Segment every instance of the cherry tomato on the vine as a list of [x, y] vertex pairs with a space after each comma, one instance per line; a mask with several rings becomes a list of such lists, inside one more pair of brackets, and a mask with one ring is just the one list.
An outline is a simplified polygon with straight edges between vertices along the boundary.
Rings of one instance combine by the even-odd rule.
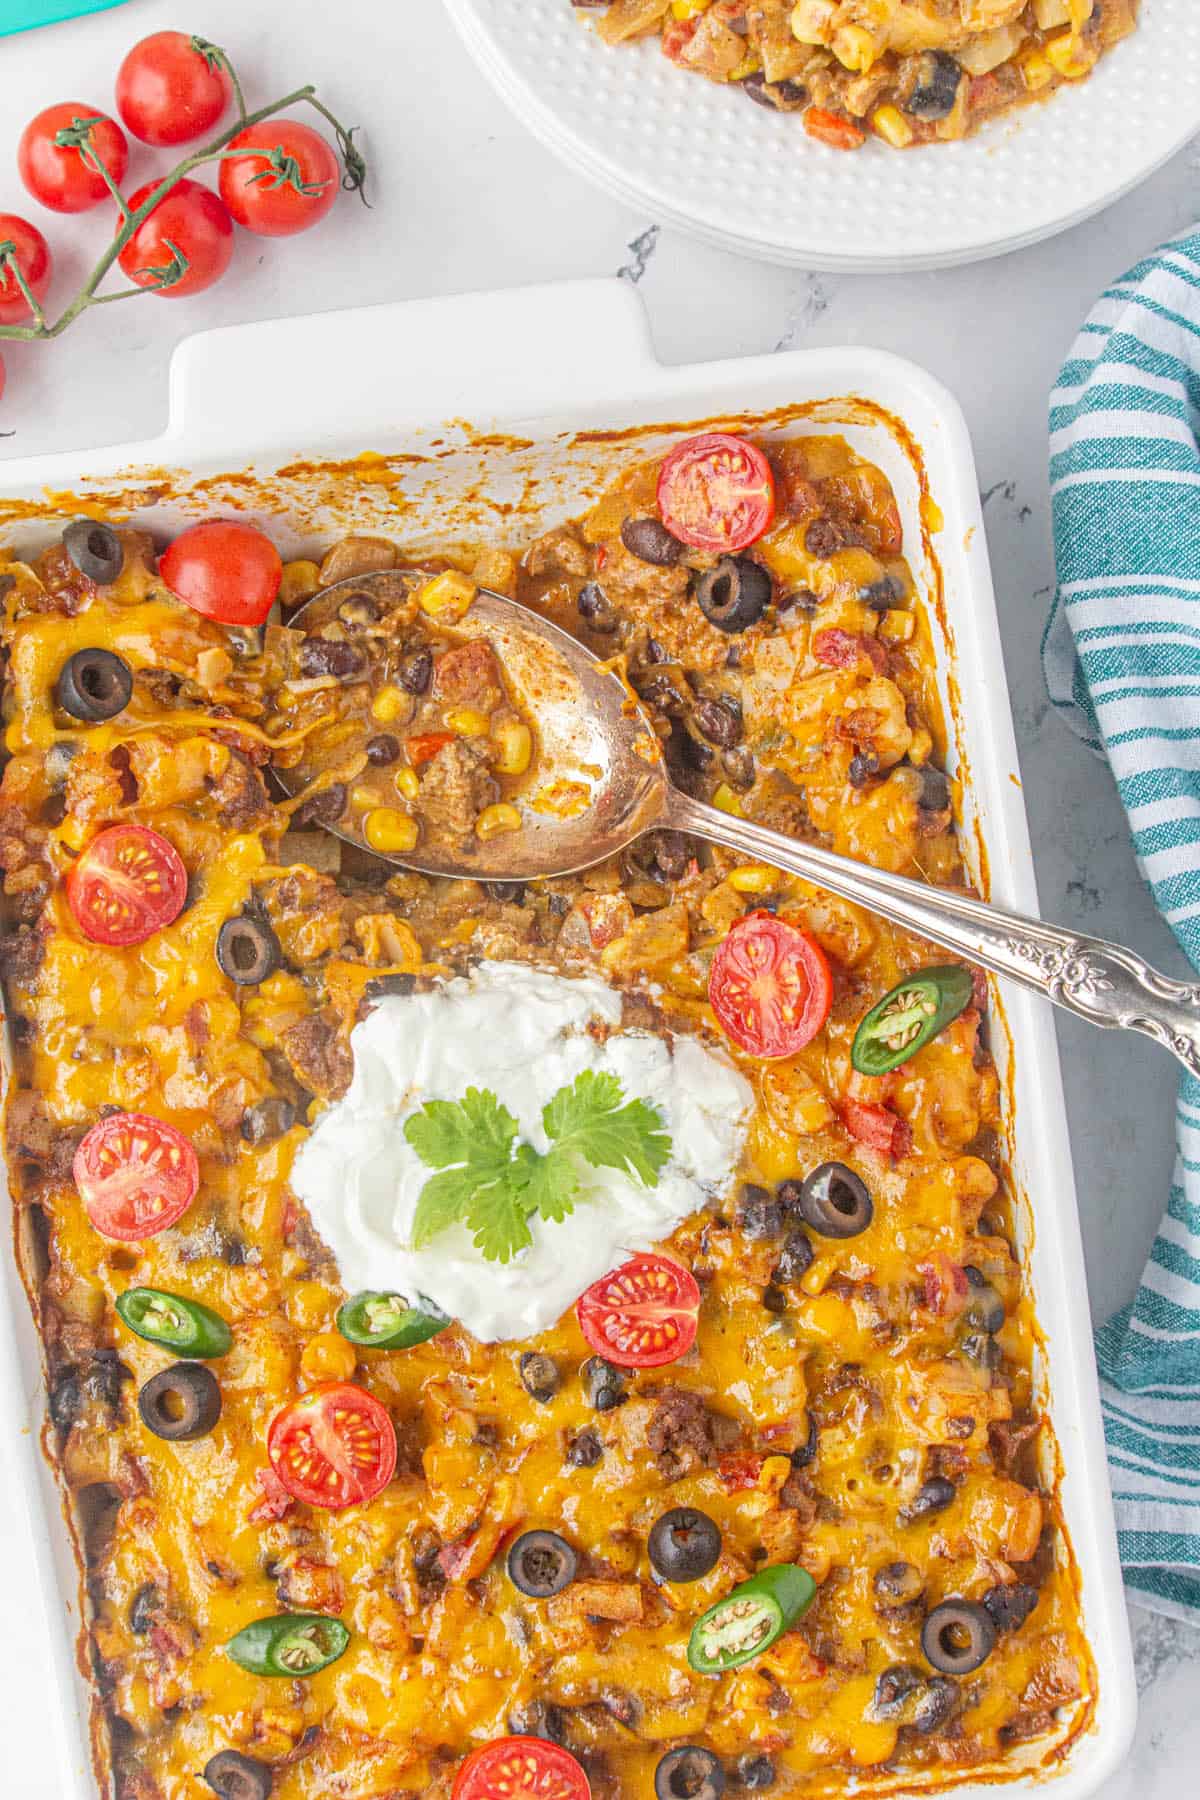
[[[233, 253], [233, 223], [221, 198], [199, 183], [183, 177], [165, 196], [135, 231], [117, 258], [123, 272], [138, 286], [154, 290], [164, 297], [184, 297], [207, 289], [224, 275]], [[127, 201], [131, 212], [136, 211], [151, 195], [158, 183], [150, 183], [137, 190]], [[182, 265], [184, 272], [175, 279], [169, 279]]]
[[[17, 215], [0, 213], [0, 253], [8, 244], [29, 288], [40, 302], [48, 289], [52, 271], [52, 257], [46, 239], [36, 227]], [[30, 309], [9, 262], [5, 261], [0, 266], [0, 323], [15, 324], [30, 316]]]
[[125, 127], [139, 140], [157, 147], [179, 145], [205, 134], [219, 121], [233, 92], [227, 72], [216, 60], [215, 48], [183, 32], [166, 30], [151, 34], [132, 48], [120, 66], [116, 82], [116, 104]]
[[337, 157], [325, 138], [307, 125], [288, 119], [266, 121], [237, 134], [228, 150], [245, 154], [227, 157], [221, 161], [219, 181], [220, 193], [234, 219], [249, 231], [266, 236], [287, 236], [306, 230], [326, 215], [339, 193], [341, 170]]
[[101, 161], [118, 188], [128, 165], [128, 144], [118, 124], [98, 109], [81, 102], [65, 102], [43, 109], [25, 128], [18, 143], [18, 168], [22, 181], [32, 196], [51, 210], [62, 213], [79, 213], [114, 197], [100, 166]]
[[160, 560], [160, 574], [173, 594], [196, 611], [225, 625], [253, 626], [263, 623], [276, 597], [282, 577], [282, 561], [272, 541], [254, 527], [237, 520], [211, 520], [189, 527], [169, 546]]

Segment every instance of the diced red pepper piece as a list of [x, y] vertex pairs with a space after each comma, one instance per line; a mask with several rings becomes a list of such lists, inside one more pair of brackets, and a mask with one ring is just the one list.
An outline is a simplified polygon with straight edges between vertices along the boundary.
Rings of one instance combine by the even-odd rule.
[[853, 633], [840, 628], [829, 628], [815, 633], [811, 641], [812, 654], [820, 662], [831, 667], [854, 668], [866, 659], [877, 673], [884, 674], [888, 665], [887, 649], [874, 637], [866, 633]]
[[672, 61], [678, 64], [682, 59], [682, 54], [695, 35], [700, 23], [700, 14], [689, 19], [669, 21], [663, 30], [661, 42], [662, 52]]
[[825, 109], [810, 106], [804, 114], [803, 122], [806, 132], [815, 139], [835, 149], [844, 150], [858, 149], [865, 141], [866, 133], [850, 119]]
[[445, 747], [454, 742], [454, 734], [441, 730], [409, 736], [404, 742], [409, 762], [414, 768], [419, 767], [434, 757]]
[[878, 1153], [900, 1161], [911, 1152], [912, 1136], [909, 1124], [885, 1107], [851, 1100], [842, 1103], [841, 1116], [846, 1128], [861, 1142]]
[[917, 1266], [923, 1280], [925, 1305], [928, 1311], [940, 1317], [951, 1319], [957, 1317], [966, 1307], [969, 1294], [969, 1282], [963, 1267], [941, 1252], [933, 1252], [930, 1259]]
[[256, 1523], [276, 1521], [283, 1518], [294, 1503], [293, 1498], [272, 1469], [268, 1467], [257, 1471], [254, 1480], [263, 1497], [248, 1514], [249, 1521]]
[[719, 1458], [717, 1466], [718, 1479], [728, 1492], [752, 1490], [757, 1486], [764, 1460], [762, 1456], [753, 1453], [743, 1452], [723, 1455]]

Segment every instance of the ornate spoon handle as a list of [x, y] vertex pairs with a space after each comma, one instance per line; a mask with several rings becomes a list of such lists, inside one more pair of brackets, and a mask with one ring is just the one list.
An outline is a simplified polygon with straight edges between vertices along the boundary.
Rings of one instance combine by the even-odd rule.
[[998, 974], [1022, 983], [1096, 1026], [1140, 1031], [1169, 1049], [1192, 1075], [1200, 1077], [1200, 986], [1169, 979], [1125, 947], [1073, 933], [954, 892], [862, 864], [704, 805], [672, 790], [668, 818], [672, 826], [806, 878], [841, 897], [860, 904]]

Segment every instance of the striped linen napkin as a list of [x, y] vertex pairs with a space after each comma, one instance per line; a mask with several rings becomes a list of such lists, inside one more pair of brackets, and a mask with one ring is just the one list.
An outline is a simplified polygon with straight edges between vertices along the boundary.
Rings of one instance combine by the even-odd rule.
[[[1049, 697], [1068, 723], [1111, 767], [1128, 816], [1140, 869], [1192, 966], [1200, 971], [1200, 231], [1196, 228], [1138, 264], [1102, 296], [1073, 346], [1050, 401], [1051, 484], [1057, 591], [1042, 644]], [[1176, 1109], [1177, 1158], [1166, 1210], [1135, 1300], [1100, 1329], [1096, 1339], [1121, 1557], [1129, 1590], [1149, 1608], [1200, 1624], [1200, 1082], [1184, 1076]]]

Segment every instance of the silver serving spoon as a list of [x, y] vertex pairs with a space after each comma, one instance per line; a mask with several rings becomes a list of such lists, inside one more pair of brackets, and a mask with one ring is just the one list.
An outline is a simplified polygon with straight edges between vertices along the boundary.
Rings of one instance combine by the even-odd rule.
[[[422, 847], [385, 859], [429, 874], [514, 882], [573, 873], [613, 856], [647, 831], [668, 828], [702, 838], [803, 878], [1035, 991], [1099, 1027], [1137, 1030], [1166, 1046], [1193, 1075], [1200, 1076], [1200, 987], [1167, 978], [1126, 947], [1073, 932], [829, 852], [686, 796], [670, 780], [654, 730], [632, 691], [577, 640], [529, 609], [487, 589], [453, 629], [460, 638], [484, 637], [496, 650], [512, 690], [538, 729], [534, 779], [523, 801], [524, 828], [445, 855]], [[350, 595], [375, 590], [387, 600], [412, 572], [390, 572], [349, 579], [317, 594], [291, 617], [292, 626], [324, 620]], [[293, 772], [277, 771], [284, 788], [298, 790]], [[361, 841], [330, 826], [349, 842]], [[577, 811], [560, 803], [573, 797]]]

